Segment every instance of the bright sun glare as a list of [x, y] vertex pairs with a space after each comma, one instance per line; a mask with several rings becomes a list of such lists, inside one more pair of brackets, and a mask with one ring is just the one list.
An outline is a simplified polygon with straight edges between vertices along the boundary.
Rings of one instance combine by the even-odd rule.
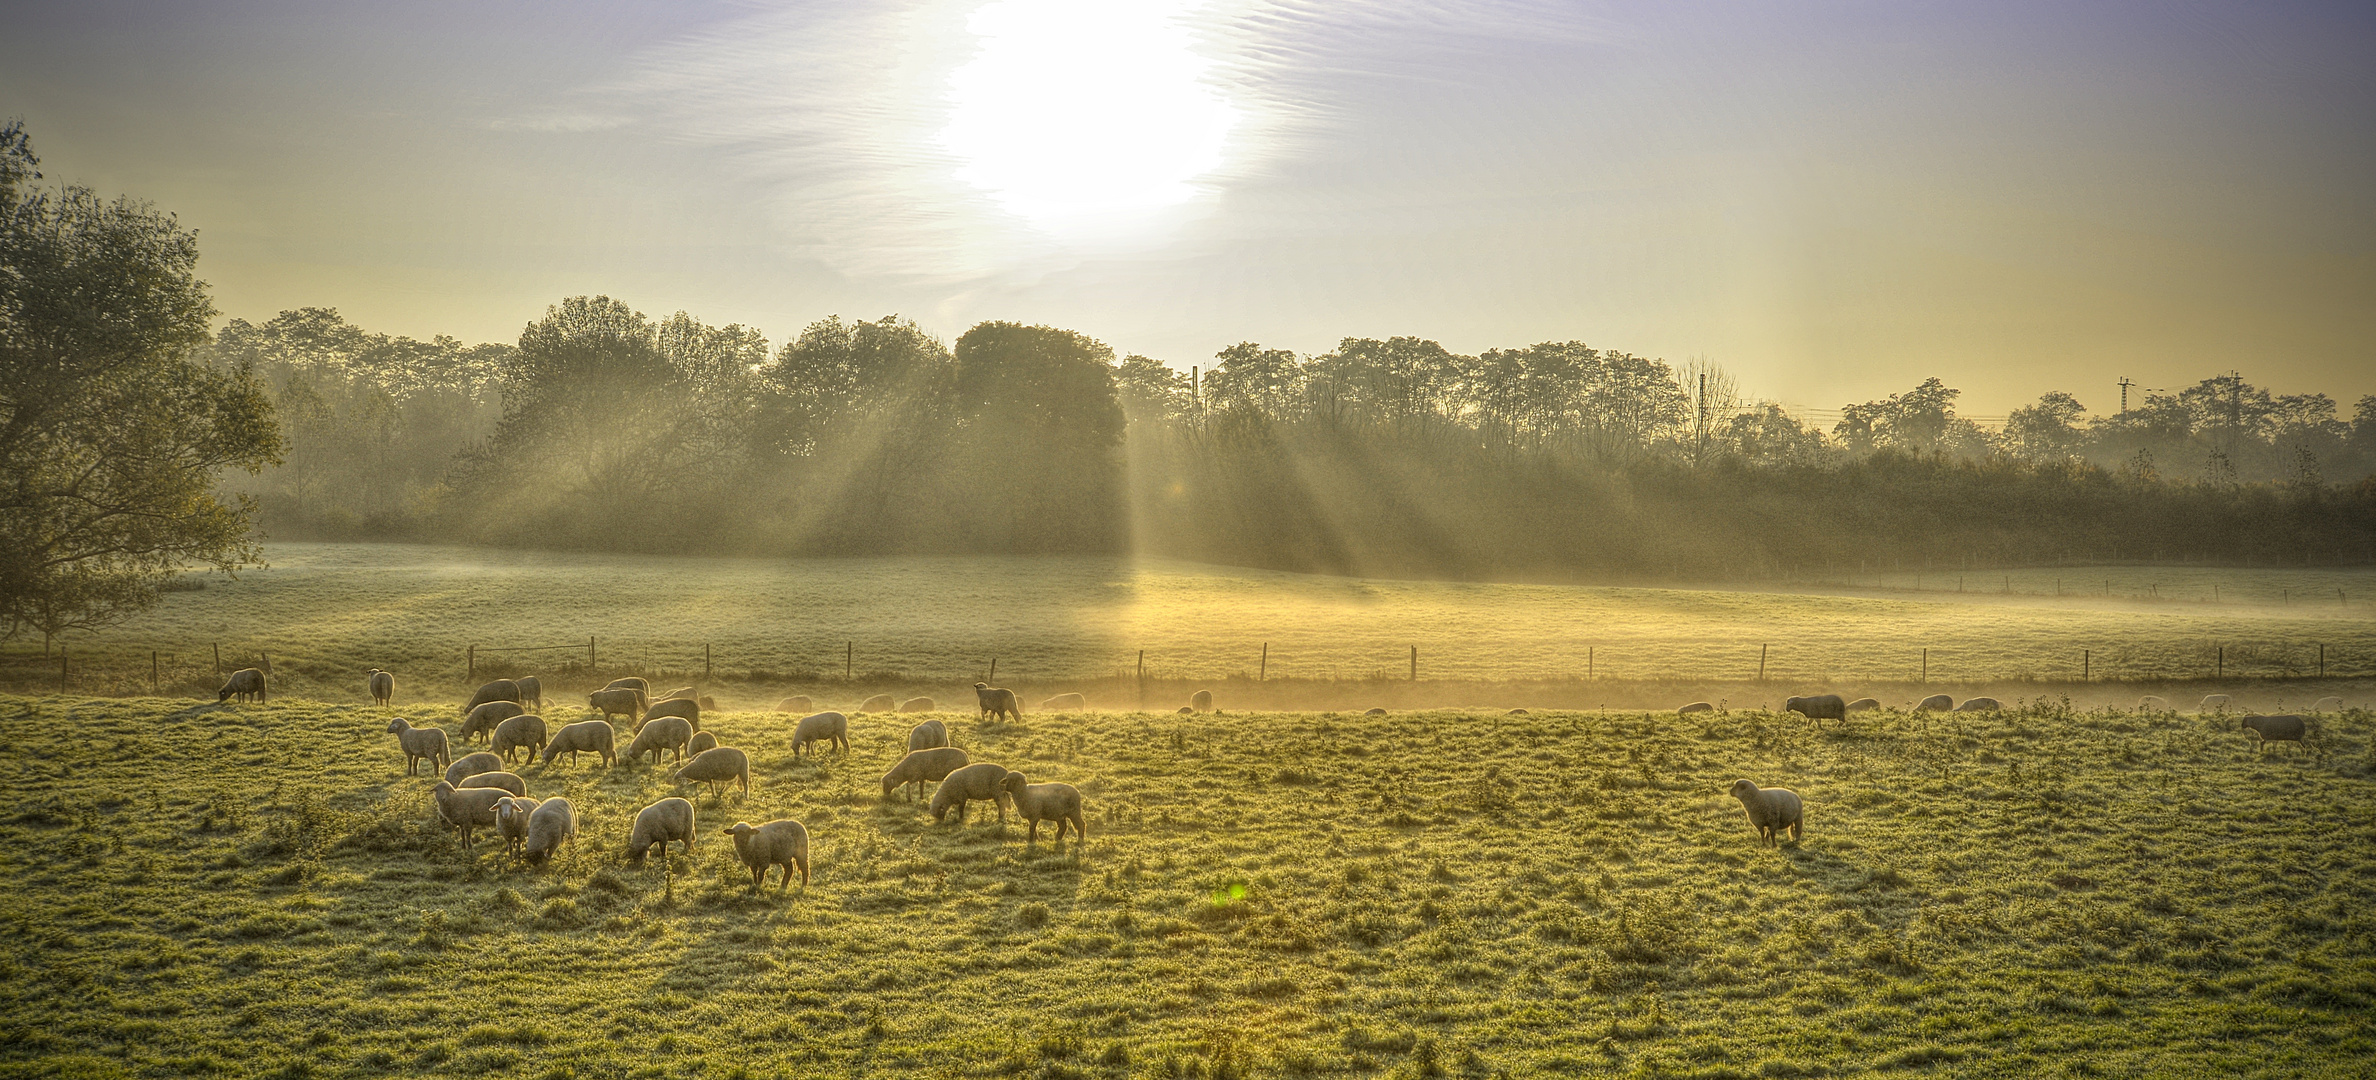
[[1193, 52], [1181, 2], [1117, 0], [996, 0], [973, 13], [967, 28], [980, 39], [980, 51], [950, 77], [955, 110], [941, 140], [963, 163], [957, 177], [988, 193], [1007, 209], [1042, 225], [1106, 223], [1185, 202], [1197, 195], [1192, 181], [1221, 164], [1223, 142], [1237, 116], [1221, 93], [1203, 80], [1212, 63]]

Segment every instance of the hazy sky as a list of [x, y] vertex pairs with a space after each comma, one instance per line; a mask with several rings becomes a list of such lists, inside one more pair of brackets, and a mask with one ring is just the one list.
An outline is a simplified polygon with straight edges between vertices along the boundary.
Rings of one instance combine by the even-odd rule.
[[2120, 374], [2159, 388], [2238, 368], [2256, 383], [2350, 399], [2376, 391], [2376, 10], [2360, 3], [1485, 3], [1018, 0], [902, 3], [5, 1], [0, 113], [28, 120], [48, 176], [149, 198], [201, 231], [202, 269], [226, 315], [260, 320], [290, 306], [331, 305], [370, 330], [507, 341], [560, 296], [607, 292], [648, 312], [758, 325], [779, 343], [818, 316], [908, 314], [946, 338], [991, 317], [1067, 326], [1184, 368], [1241, 339], [1316, 353], [1343, 336], [1420, 335], [1464, 351], [1566, 338], [1676, 361], [1702, 355], [1735, 369], [1750, 393], [1821, 408], [1901, 390], [1931, 373], [1965, 389], [1967, 411], [1994, 415], [2054, 388], [2109, 410]]

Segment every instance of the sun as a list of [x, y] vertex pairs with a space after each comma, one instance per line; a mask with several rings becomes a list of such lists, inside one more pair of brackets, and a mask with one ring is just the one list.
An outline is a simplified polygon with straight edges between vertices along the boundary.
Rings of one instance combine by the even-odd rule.
[[1208, 78], [1213, 63], [1193, 51], [1184, 2], [1116, 0], [997, 0], [974, 11], [967, 28], [979, 39], [979, 51], [949, 77], [954, 109], [940, 140], [962, 163], [956, 175], [1019, 216], [1045, 226], [1115, 223], [1190, 201], [1200, 193], [1195, 181], [1219, 167], [1236, 112]]

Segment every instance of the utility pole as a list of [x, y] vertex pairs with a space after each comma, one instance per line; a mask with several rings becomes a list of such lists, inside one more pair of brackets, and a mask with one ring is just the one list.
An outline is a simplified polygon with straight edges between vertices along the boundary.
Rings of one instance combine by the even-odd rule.
[[2117, 384], [2120, 389], [2120, 413], [2125, 414], [2128, 410], [2128, 393], [2130, 388], [2138, 384], [2124, 375], [2118, 379]]

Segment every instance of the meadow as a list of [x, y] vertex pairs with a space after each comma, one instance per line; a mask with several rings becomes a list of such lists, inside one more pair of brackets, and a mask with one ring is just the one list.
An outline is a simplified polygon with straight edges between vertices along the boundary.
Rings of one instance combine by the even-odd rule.
[[[383, 728], [393, 712], [452, 722], [453, 702], [395, 710], [292, 699], [270, 703], [0, 696], [0, 754], [12, 793], [0, 812], [0, 864], [13, 893], [0, 918], [0, 1075], [702, 1077], [823, 1075], [1083, 1078], [1977, 1075], [2364, 1077], [2376, 994], [2376, 716], [2322, 716], [2311, 742], [2258, 754], [2231, 717], [2073, 710], [2052, 701], [1997, 715], [1874, 714], [1821, 728], [1774, 714], [1535, 713], [1035, 713], [1005, 725], [946, 715], [968, 752], [1086, 792], [1090, 838], [1056, 843], [983, 818], [941, 823], [876, 786], [914, 717], [857, 717], [850, 753], [793, 761], [783, 715], [727, 711], [703, 725], [754, 757], [753, 791], [717, 797], [675, 787], [651, 764], [521, 766], [532, 794], [572, 798], [583, 824], [575, 850], [539, 869], [509, 866], [497, 841], [463, 852]], [[753, 893], [722, 826], [781, 817], [805, 821], [815, 839], [813, 883]], [[623, 840], [635, 809], [667, 793], [694, 796], [703, 825], [691, 855], [628, 865]], [[1724, 789], [1741, 776], [1799, 790], [1809, 805], [1804, 840], [1764, 848]]]

